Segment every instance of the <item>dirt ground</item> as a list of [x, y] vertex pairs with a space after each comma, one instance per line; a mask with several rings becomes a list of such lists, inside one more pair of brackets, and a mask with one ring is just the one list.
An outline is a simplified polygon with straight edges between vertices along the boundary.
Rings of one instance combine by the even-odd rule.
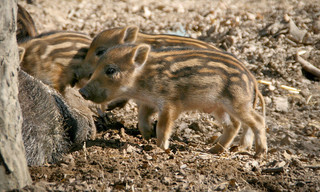
[[[209, 42], [236, 55], [252, 72], [258, 80], [267, 81], [258, 85], [267, 103], [267, 134], [269, 151], [266, 157], [261, 159], [253, 159], [254, 150], [247, 153], [226, 152], [220, 155], [213, 155], [207, 152], [212, 146], [212, 140], [223, 131], [213, 116], [196, 112], [186, 112], [176, 121], [175, 130], [171, 138], [170, 152], [166, 153], [155, 146], [155, 137], [150, 141], [143, 140], [137, 128], [137, 109], [133, 102], [128, 104], [125, 108], [108, 112], [104, 118], [97, 118], [98, 135], [96, 139], [88, 141], [82, 146], [77, 146], [58, 163], [37, 167], [30, 167], [33, 185], [25, 188], [24, 191], [200, 191], [320, 191], [320, 88], [319, 79], [304, 69], [296, 57], [297, 52], [305, 60], [320, 68], [320, 2], [316, 0], [277, 0], [263, 1], [245, 0], [241, 1], [233, 0], [220, 1], [205, 0], [80, 0], [32, 0], [31, 5], [24, 1], [17, 1], [28, 10], [34, 19], [38, 30], [42, 32], [53, 30], [62, 30], [79, 31], [89, 34], [93, 37], [102, 30], [119, 26], [136, 25], [145, 33], [168, 33], [193, 37]], [[292, 87], [298, 90], [283, 89], [283, 85]], [[236, 137], [233, 147], [237, 145], [240, 138]]]

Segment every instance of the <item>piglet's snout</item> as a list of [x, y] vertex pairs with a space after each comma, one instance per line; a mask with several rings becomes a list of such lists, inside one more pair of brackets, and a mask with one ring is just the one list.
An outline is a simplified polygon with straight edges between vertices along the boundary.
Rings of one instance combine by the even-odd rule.
[[89, 94], [87, 90], [83, 88], [82, 87], [79, 91], [79, 92], [82, 96], [84, 99], [88, 100], [89, 98]]

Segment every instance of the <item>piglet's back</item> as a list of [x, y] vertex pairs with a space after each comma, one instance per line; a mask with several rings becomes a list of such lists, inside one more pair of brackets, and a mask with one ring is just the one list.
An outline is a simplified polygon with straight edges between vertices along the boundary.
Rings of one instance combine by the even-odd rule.
[[161, 49], [150, 52], [149, 57], [139, 76], [136, 77], [136, 87], [141, 90], [145, 90], [151, 94], [153, 93], [163, 97], [169, 97], [174, 100], [180, 100], [183, 102], [192, 102], [197, 100], [203, 104], [203, 98], [199, 98], [208, 95], [205, 99], [209, 101], [224, 99], [242, 98], [244, 100], [253, 100], [255, 80], [248, 70], [231, 54], [224, 52], [211, 50], [189, 49]]

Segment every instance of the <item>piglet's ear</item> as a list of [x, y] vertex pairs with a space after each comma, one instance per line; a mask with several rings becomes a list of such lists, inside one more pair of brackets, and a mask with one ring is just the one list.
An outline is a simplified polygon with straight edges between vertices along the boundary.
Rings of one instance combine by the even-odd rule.
[[134, 62], [137, 66], [141, 66], [142, 65], [147, 61], [150, 50], [150, 46], [146, 44], [142, 44], [135, 46], [133, 50], [133, 64]]
[[136, 41], [139, 30], [140, 29], [136, 26], [127, 26], [129, 27], [125, 27], [122, 32], [122, 42], [125, 43], [134, 43]]
[[25, 53], [25, 48], [21, 47], [18, 47], [19, 57], [19, 62], [20, 64], [23, 60]]

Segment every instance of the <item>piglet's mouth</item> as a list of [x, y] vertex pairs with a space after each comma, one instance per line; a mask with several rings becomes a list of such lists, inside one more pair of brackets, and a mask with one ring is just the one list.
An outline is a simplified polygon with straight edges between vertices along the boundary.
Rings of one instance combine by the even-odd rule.
[[86, 100], [90, 100], [94, 102], [100, 104], [98, 103], [103, 103], [105, 102], [107, 97], [106, 98], [106, 94], [103, 94], [103, 96], [94, 96], [91, 94], [90, 94], [88, 90], [84, 88], [81, 88], [79, 91], [79, 92], [84, 99]]
[[89, 94], [87, 90], [83, 88], [82, 87], [79, 91], [79, 92], [84, 99], [89, 100], [90, 100]]

